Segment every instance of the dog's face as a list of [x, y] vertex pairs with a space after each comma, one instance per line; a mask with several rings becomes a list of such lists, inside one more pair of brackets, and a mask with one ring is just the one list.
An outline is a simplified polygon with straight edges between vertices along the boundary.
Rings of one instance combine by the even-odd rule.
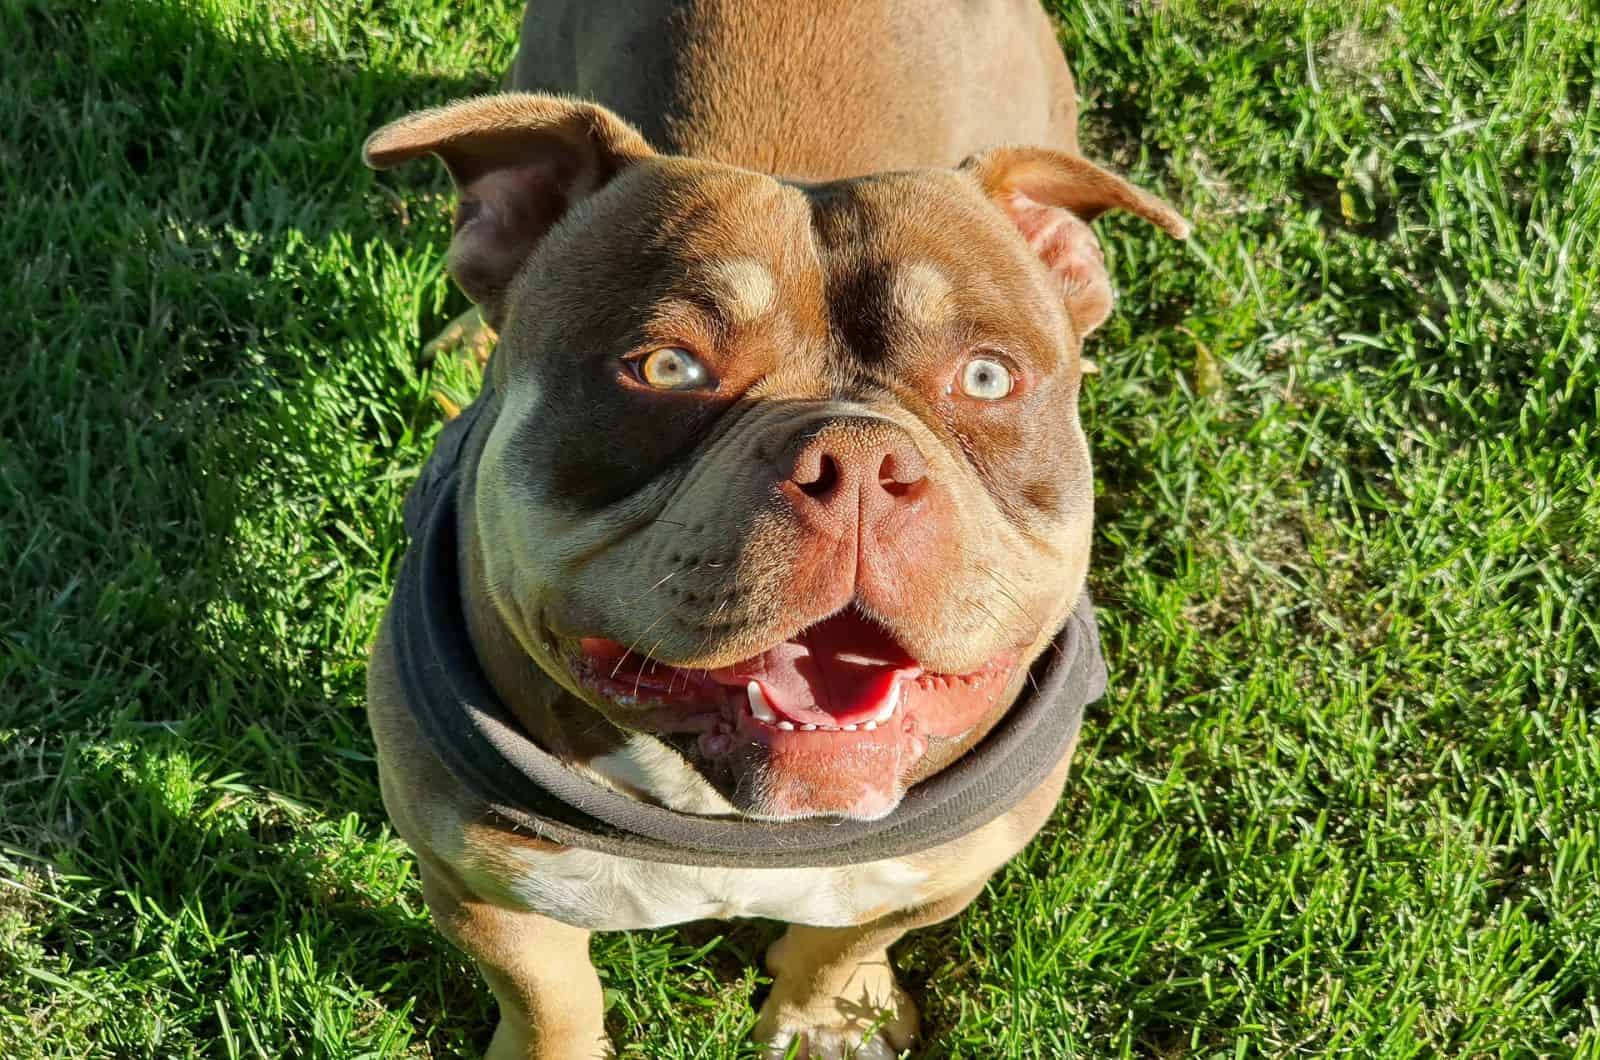
[[778, 819], [824, 814], [871, 818], [890, 812], [909, 785], [943, 767], [996, 721], [1075, 602], [1084, 581], [1092, 518], [1091, 460], [1078, 417], [1081, 337], [1107, 313], [1111, 293], [1086, 219], [1111, 206], [1131, 208], [1179, 234], [1183, 223], [1165, 207], [1084, 161], [1041, 151], [994, 151], [957, 170], [891, 174], [818, 185], [795, 184], [723, 165], [655, 155], [619, 120], [592, 105], [517, 95], [426, 113], [380, 131], [368, 145], [369, 160], [388, 165], [430, 150], [444, 157], [464, 194], [451, 268], [501, 332], [490, 371], [499, 404], [475, 474], [473, 503], [493, 605], [532, 658], [555, 680], [620, 726], [657, 734], [680, 748], [744, 813]]

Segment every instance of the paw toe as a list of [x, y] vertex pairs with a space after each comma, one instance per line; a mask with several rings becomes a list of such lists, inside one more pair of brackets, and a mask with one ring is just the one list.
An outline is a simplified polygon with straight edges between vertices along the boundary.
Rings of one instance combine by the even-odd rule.
[[770, 1004], [764, 1008], [753, 1036], [765, 1044], [766, 1060], [884, 1060], [894, 1060], [911, 1047], [917, 1037], [919, 1020], [914, 1004], [901, 993], [892, 1009], [865, 1012], [853, 1005], [850, 1012], [822, 1012], [798, 1010], [776, 1010]]

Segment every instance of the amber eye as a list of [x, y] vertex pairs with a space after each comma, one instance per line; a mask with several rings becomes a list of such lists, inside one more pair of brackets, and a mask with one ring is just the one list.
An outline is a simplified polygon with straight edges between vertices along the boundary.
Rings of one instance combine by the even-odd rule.
[[664, 390], [687, 390], [703, 388], [711, 383], [711, 376], [705, 365], [687, 350], [676, 347], [663, 347], [650, 352], [636, 362], [635, 370], [641, 381], [654, 388]]
[[995, 401], [1008, 396], [1015, 386], [1011, 371], [999, 361], [985, 358], [974, 358], [966, 363], [961, 372], [961, 390], [968, 396], [978, 400]]

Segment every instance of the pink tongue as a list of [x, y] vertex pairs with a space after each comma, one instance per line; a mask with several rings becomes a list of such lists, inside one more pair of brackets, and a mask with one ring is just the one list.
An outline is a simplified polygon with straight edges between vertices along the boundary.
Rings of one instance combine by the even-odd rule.
[[760, 655], [714, 672], [709, 676], [722, 684], [741, 685], [757, 679], [776, 710], [794, 721], [836, 725], [864, 722], [876, 716], [891, 696], [900, 677], [919, 675], [920, 667], [888, 633], [850, 608]]

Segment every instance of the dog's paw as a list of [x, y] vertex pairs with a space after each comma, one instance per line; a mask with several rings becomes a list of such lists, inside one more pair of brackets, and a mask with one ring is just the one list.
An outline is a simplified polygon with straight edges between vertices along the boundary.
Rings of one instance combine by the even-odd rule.
[[498, 339], [497, 333], [482, 317], [478, 308], [474, 306], [455, 318], [433, 339], [424, 346], [419, 360], [424, 366], [431, 365], [443, 357], [457, 355], [470, 359], [481, 368], [485, 365]]
[[752, 1037], [765, 1045], [766, 1060], [894, 1060], [913, 1045], [919, 1031], [919, 1017], [913, 1001], [896, 985], [891, 985], [892, 992], [885, 1002], [853, 1001], [842, 998], [804, 1005], [789, 1004], [773, 996], [762, 1007]]

